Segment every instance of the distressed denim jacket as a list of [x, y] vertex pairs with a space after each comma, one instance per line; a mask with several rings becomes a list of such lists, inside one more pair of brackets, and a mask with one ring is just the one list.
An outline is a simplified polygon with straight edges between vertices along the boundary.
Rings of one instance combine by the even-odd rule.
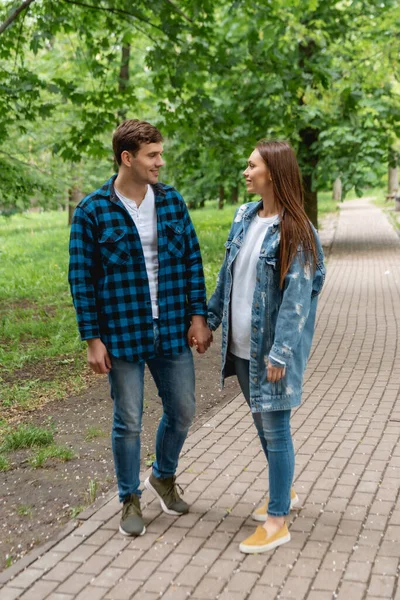
[[[303, 253], [300, 248], [285, 278], [283, 289], [279, 288], [279, 276], [280, 224], [276, 223], [268, 229], [262, 245], [257, 266], [256, 281], [251, 314], [250, 365], [250, 398], [251, 410], [255, 412], [290, 409], [300, 404], [301, 400], [303, 377], [310, 351], [314, 330], [318, 295], [322, 288], [325, 276], [324, 258], [322, 248], [316, 231], [314, 230], [317, 246], [317, 264], [311, 266], [304, 261]], [[222, 386], [226, 377], [235, 374], [233, 362], [229, 357], [229, 340], [230, 308], [233, 272], [233, 263], [240, 250], [251, 221], [261, 207], [262, 202], [253, 202], [241, 206], [236, 213], [226, 244], [226, 255], [218, 277], [216, 288], [208, 304], [208, 325], [213, 331], [222, 323]], [[286, 366], [286, 374], [278, 383], [272, 383], [267, 381], [267, 365], [269, 360], [274, 366]]]

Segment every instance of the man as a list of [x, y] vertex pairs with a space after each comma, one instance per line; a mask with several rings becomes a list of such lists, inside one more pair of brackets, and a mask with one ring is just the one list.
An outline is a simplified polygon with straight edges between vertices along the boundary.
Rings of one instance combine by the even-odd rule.
[[125, 535], [142, 535], [145, 531], [140, 505], [140, 436], [143, 406], [144, 368], [147, 363], [164, 406], [156, 437], [156, 457], [151, 474], [144, 485], [157, 496], [164, 512], [178, 516], [188, 512], [189, 506], [178, 494], [175, 478], [179, 455], [195, 412], [193, 356], [189, 347], [195, 337], [197, 351], [204, 353], [213, 339], [206, 323], [206, 292], [199, 244], [185, 204], [179, 193], [172, 187], [158, 182], [159, 170], [164, 165], [161, 133], [149, 123], [135, 119], [123, 122], [113, 134], [113, 151], [120, 170], [98, 190], [90, 194], [79, 203], [75, 211], [71, 230], [69, 279], [81, 337], [88, 345], [88, 362], [95, 373], [108, 373], [114, 407], [112, 443], [120, 500], [123, 504], [120, 532]]

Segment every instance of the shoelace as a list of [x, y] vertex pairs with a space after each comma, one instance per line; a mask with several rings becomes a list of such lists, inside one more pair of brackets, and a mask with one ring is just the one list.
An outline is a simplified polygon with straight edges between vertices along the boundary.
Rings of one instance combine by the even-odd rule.
[[125, 510], [124, 512], [124, 516], [127, 517], [131, 515], [136, 515], [139, 513], [138, 509], [132, 500], [124, 506]]
[[168, 489], [167, 488], [167, 493], [168, 497], [171, 493], [173, 501], [176, 501], [180, 499], [176, 488], [178, 488], [180, 493], [184, 496], [184, 491], [180, 485], [175, 480], [175, 478], [173, 478], [171, 483]]

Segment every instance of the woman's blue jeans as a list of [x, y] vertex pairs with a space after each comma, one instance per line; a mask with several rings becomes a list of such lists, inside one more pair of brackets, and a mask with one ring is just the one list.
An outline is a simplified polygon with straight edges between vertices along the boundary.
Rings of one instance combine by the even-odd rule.
[[159, 424], [156, 436], [155, 461], [153, 465], [153, 472], [156, 477], [163, 479], [175, 475], [180, 453], [195, 413], [195, 381], [192, 351], [188, 347], [181, 355], [163, 356], [158, 354], [158, 328], [156, 322], [154, 328], [155, 335], [156, 357], [148, 360], [132, 363], [111, 356], [112, 366], [109, 376], [112, 398], [114, 402], [114, 412], [112, 434], [112, 446], [119, 492], [119, 498], [121, 502], [132, 493], [140, 495], [140, 437], [142, 422], [144, 391], [144, 369], [147, 364], [156, 384], [163, 406], [163, 415]]
[[[291, 436], [290, 423], [291, 410], [277, 410], [273, 411], [252, 413], [253, 419], [265, 454], [268, 462], [269, 472], [269, 495], [268, 514], [272, 516], [283, 516], [290, 513], [290, 494], [293, 481], [295, 460], [293, 441]], [[250, 407], [249, 378], [249, 361], [230, 354], [230, 356], [234, 361], [237, 377], [243, 394]]]

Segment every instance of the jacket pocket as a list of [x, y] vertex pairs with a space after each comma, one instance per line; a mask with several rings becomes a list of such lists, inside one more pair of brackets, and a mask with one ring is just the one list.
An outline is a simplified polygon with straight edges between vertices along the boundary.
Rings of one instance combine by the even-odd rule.
[[168, 252], [172, 255], [178, 258], [182, 258], [185, 252], [185, 248], [184, 227], [182, 221], [172, 221], [167, 223], [166, 222], [167, 244]]
[[127, 239], [127, 229], [121, 228], [107, 228], [102, 231], [99, 238], [100, 251], [103, 264], [106, 266], [112, 266], [123, 265], [130, 261], [130, 256]]

